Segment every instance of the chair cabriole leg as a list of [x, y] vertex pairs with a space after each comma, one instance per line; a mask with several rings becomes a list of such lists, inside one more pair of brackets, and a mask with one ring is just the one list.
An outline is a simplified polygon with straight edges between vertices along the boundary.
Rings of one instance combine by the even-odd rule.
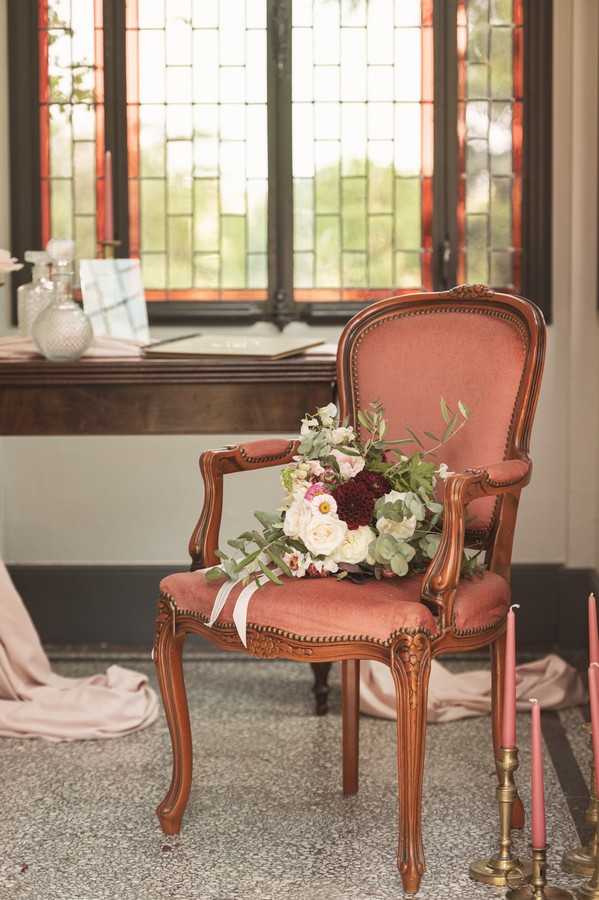
[[313, 692], [316, 700], [315, 711], [316, 715], [326, 715], [328, 712], [328, 697], [329, 693], [328, 678], [332, 663], [328, 662], [322, 663], [310, 663], [314, 676]]
[[185, 635], [183, 631], [173, 634], [172, 619], [169, 611], [164, 615], [159, 615], [156, 626], [157, 632], [155, 647], [155, 664], [166, 717], [171, 737], [173, 759], [171, 783], [166, 795], [156, 810], [162, 830], [167, 834], [177, 834], [180, 830], [182, 818], [189, 798], [192, 776], [192, 742], [188, 706], [182, 666], [182, 652]]
[[418, 891], [425, 867], [422, 833], [421, 809], [425, 746], [427, 702], [431, 660], [430, 643], [425, 634], [402, 635], [393, 647], [390, 664], [396, 692], [397, 724], [397, 748], [399, 803], [399, 840], [397, 861], [405, 892], [414, 893]]
[[[498, 758], [498, 752], [501, 745], [501, 727], [503, 704], [504, 680], [504, 665], [506, 641], [505, 633], [492, 643], [490, 648], [491, 656], [492, 684], [492, 724], [494, 755], [496, 761]], [[521, 797], [517, 795], [512, 806], [511, 823], [512, 829], [520, 829], [524, 828], [525, 816]], [[498, 769], [498, 779], [502, 775]]]
[[360, 665], [359, 660], [343, 660], [342, 665], [342, 741], [343, 763], [343, 794], [347, 796], [356, 794], [358, 790], [359, 750], [359, 687]]

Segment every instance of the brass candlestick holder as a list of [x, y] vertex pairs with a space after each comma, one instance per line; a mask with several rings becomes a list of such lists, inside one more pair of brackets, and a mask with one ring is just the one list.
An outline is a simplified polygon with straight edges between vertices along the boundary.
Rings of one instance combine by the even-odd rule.
[[470, 865], [469, 874], [470, 878], [477, 882], [498, 887], [509, 886], [508, 873], [515, 869], [523, 879], [531, 874], [532, 868], [531, 863], [523, 863], [512, 854], [511, 821], [512, 808], [517, 795], [517, 791], [514, 779], [514, 773], [518, 768], [518, 748], [500, 748], [497, 759], [499, 779], [496, 795], [499, 807], [500, 829], [500, 844], [498, 854], [491, 858], [476, 861]]
[[[599, 834], [597, 828], [599, 824], [599, 799], [597, 795], [595, 781], [595, 765], [593, 760], [591, 767], [590, 795], [590, 802], [585, 814], [585, 821], [594, 828], [591, 840], [587, 844], [576, 846], [565, 853], [562, 862], [562, 868], [566, 873], [589, 877], [594, 874], [596, 862], [599, 855]], [[591, 728], [590, 723], [584, 723], [583, 728], [591, 737]]]
[[522, 876], [520, 886], [510, 889], [506, 894], [506, 900], [575, 900], [574, 896], [570, 891], [547, 885], [546, 874], [547, 846], [542, 848], [532, 848], [532, 874], [527, 880]]
[[107, 259], [114, 259], [115, 257], [117, 247], [120, 246], [121, 242], [117, 240], [104, 240], [100, 242], [101, 252], [102, 258]]

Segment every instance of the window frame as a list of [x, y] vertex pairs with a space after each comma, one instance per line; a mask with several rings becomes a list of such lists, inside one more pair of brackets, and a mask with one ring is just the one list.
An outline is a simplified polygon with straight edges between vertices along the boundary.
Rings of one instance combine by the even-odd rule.
[[[189, 322], [244, 324], [268, 319], [282, 329], [288, 322], [302, 320], [309, 324], [342, 324], [369, 301], [306, 303], [293, 300], [293, 219], [291, 119], [291, 0], [267, 0], [268, 154], [268, 301], [153, 301], [148, 306], [150, 322], [164, 324]], [[524, 74], [522, 195], [522, 294], [535, 301], [551, 322], [552, 50], [553, 0], [523, 0], [524, 22]], [[12, 252], [19, 257], [41, 242], [39, 87], [38, 0], [23, 0], [8, 6], [10, 129], [11, 215]], [[435, 69], [434, 75], [433, 270], [433, 289], [441, 290], [455, 285], [457, 252], [457, 0], [434, 0], [433, 19]], [[124, 0], [103, 0], [106, 149], [112, 150], [115, 230], [121, 240], [118, 256], [128, 257], [128, 197], [125, 13]], [[16, 287], [28, 278], [24, 270], [13, 276], [12, 323], [16, 324]]]

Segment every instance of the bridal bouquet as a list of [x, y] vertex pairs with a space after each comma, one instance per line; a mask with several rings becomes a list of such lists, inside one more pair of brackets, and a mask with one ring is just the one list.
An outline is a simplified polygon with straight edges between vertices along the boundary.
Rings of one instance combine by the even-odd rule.
[[[246, 531], [227, 543], [240, 555], [219, 552], [220, 565], [207, 570], [206, 577], [258, 587], [268, 581], [281, 585], [281, 575], [300, 578], [334, 576], [338, 578], [399, 577], [425, 571], [439, 546], [443, 506], [436, 500], [436, 484], [448, 476], [447, 466], [438, 459], [439, 450], [466, 425], [470, 411], [460, 400], [455, 411], [441, 398], [442, 429], [438, 435], [427, 431], [421, 436], [406, 426], [407, 437], [394, 440], [386, 440], [387, 426], [382, 405], [377, 402], [357, 414], [365, 438], [361, 438], [347, 421], [340, 422], [335, 404], [328, 404], [302, 420], [301, 442], [293, 462], [282, 470], [281, 479], [285, 494], [281, 508], [275, 512], [255, 512], [260, 529]], [[462, 574], [473, 574], [479, 567], [477, 551], [464, 550]]]

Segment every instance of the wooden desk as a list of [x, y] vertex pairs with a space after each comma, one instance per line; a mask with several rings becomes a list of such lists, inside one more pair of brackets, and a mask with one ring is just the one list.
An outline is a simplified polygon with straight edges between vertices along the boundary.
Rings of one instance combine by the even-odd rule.
[[[335, 356], [330, 350], [317, 348], [301, 356], [275, 361], [236, 360], [112, 359], [89, 359], [71, 363], [51, 363], [45, 360], [13, 360], [0, 362], [0, 432], [1, 436], [198, 434], [297, 433], [302, 415], [333, 400], [335, 385]], [[126, 592], [129, 627], [115, 635], [101, 633], [100, 639], [126, 644], [129, 633], [151, 641], [153, 609], [146, 600], [150, 593], [140, 579], [139, 593], [132, 587]], [[54, 596], [53, 612], [48, 621], [48, 572], [44, 572], [44, 603], [38, 605], [39, 593], [34, 590], [27, 605], [43, 639], [56, 642], [55, 619], [67, 620], [61, 601], [69, 602], [69, 589]], [[101, 622], [124, 622], [118, 591], [104, 590], [98, 604], [105, 612]], [[327, 677], [330, 664], [314, 665], [317, 712], [321, 714], [327, 710]], [[11, 571], [18, 587], [27, 595], [27, 572]], [[72, 590], [74, 572], [69, 571], [67, 580]], [[89, 584], [85, 581], [83, 593], [89, 594]], [[87, 631], [84, 640], [93, 639]]]
[[295, 433], [305, 412], [330, 402], [334, 395], [335, 358], [330, 349], [276, 361], [188, 359], [184, 360], [131, 358], [111, 359], [93, 358], [72, 363], [52, 363], [45, 360], [13, 360], [0, 362], [0, 435], [105, 435]]

